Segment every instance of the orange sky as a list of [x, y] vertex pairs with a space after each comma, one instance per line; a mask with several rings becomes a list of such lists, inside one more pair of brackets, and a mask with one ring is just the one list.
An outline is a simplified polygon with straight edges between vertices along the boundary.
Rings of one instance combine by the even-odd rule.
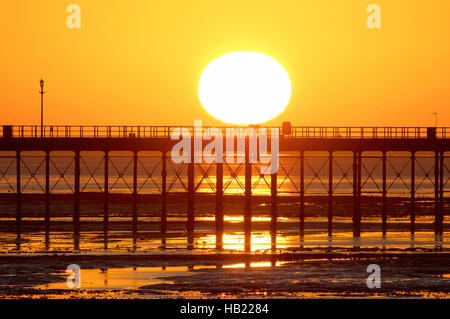
[[[288, 119], [295, 125], [330, 125], [425, 126], [434, 125], [433, 112], [439, 112], [439, 126], [450, 126], [450, 0], [421, 1], [407, 0], [356, 0], [280, 1], [248, 0], [162, 1], [140, 0], [127, 1], [101, 0], [51, 0], [31, 1], [1, 1], [0, 6], [0, 90], [1, 124], [38, 124], [40, 120], [39, 80], [42, 76], [46, 82], [45, 124], [152, 125], [193, 125], [194, 119], [203, 120], [205, 125], [220, 125], [202, 108], [197, 95], [198, 83], [202, 70], [215, 58], [230, 51], [249, 50], [262, 52], [278, 60], [289, 73], [292, 83], [292, 98], [284, 113], [267, 123], [275, 126]], [[368, 29], [366, 7], [373, 2], [382, 8], [382, 29]], [[66, 8], [71, 2], [81, 6], [81, 29], [68, 29]]]

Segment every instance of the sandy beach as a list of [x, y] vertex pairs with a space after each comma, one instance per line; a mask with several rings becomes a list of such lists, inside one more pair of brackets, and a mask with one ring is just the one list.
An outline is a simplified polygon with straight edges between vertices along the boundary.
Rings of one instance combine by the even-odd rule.
[[[74, 239], [72, 231], [71, 212], [74, 203], [68, 198], [57, 198], [52, 201], [53, 207], [49, 232], [45, 232], [42, 217], [42, 199], [33, 197], [25, 198], [22, 208], [24, 213], [18, 237], [14, 214], [1, 220], [0, 298], [278, 298], [379, 297], [402, 297], [449, 298], [450, 256], [449, 233], [435, 234], [433, 226], [432, 202], [425, 200], [417, 202], [420, 212], [417, 217], [414, 234], [410, 232], [408, 200], [403, 198], [389, 198], [388, 233], [382, 234], [381, 227], [379, 198], [370, 198], [365, 201], [361, 236], [355, 239], [352, 234], [351, 203], [347, 198], [336, 198], [332, 238], [327, 233], [326, 199], [319, 197], [306, 199], [307, 212], [303, 239], [299, 236], [298, 202], [292, 197], [280, 197], [276, 251], [272, 250], [270, 228], [270, 201], [263, 197], [255, 197], [252, 208], [253, 214], [251, 252], [245, 253], [242, 220], [242, 198], [232, 196], [226, 201], [224, 242], [222, 250], [216, 250], [213, 197], [204, 197], [196, 209], [196, 230], [193, 246], [188, 246], [185, 224], [186, 219], [183, 196], [174, 197], [170, 204], [167, 233], [163, 236], [159, 231], [159, 204], [151, 198], [140, 200], [138, 206], [139, 223], [136, 232], [132, 232], [130, 206], [119, 197], [109, 203], [110, 219], [107, 232], [103, 231], [103, 201], [95, 198], [85, 198], [82, 202], [80, 235]], [[380, 289], [368, 289], [366, 282], [369, 273], [365, 270], [369, 264], [378, 264], [382, 270], [382, 285]], [[81, 289], [69, 289], [66, 283], [69, 274], [65, 270], [72, 263], [81, 267]], [[10, 212], [13, 204], [3, 200], [3, 209]], [[444, 224], [448, 225], [447, 215]]]

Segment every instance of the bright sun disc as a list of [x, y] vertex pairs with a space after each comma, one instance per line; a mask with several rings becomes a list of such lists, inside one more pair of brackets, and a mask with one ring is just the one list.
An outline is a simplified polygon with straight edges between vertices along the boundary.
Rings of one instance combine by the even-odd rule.
[[211, 62], [202, 72], [199, 84], [199, 97], [202, 105], [212, 116], [226, 123], [239, 124], [255, 124], [265, 122], [275, 117], [283, 111], [289, 102], [291, 94], [291, 86], [289, 76], [283, 66], [274, 59], [264, 54], [250, 51], [239, 51], [223, 55]]

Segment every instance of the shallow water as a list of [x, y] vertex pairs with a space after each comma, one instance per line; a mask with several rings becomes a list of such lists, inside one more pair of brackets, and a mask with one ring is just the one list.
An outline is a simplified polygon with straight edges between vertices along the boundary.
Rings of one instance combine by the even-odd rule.
[[[180, 222], [179, 230], [168, 231], [163, 237], [157, 230], [158, 224], [153, 225], [155, 230], [134, 232], [125, 230], [116, 230], [110, 231], [105, 235], [104, 231], [90, 230], [81, 232], [75, 239], [72, 231], [51, 231], [47, 233], [40, 231], [17, 233], [0, 233], [0, 253], [27, 253], [79, 252], [86, 253], [119, 252], [152, 252], [175, 251], [182, 253], [186, 251], [212, 252], [216, 251], [216, 236], [214, 230], [214, 223], [200, 224], [197, 228], [192, 246], [189, 243], [183, 226]], [[430, 250], [434, 249], [445, 250], [450, 249], [450, 232], [445, 231], [441, 234], [437, 234], [426, 226], [430, 226], [435, 219], [430, 216], [421, 216], [416, 219], [416, 226], [425, 225], [422, 229], [418, 226], [413, 234], [409, 230], [409, 218], [400, 218], [390, 219], [388, 232], [383, 236], [378, 218], [370, 217], [362, 219], [363, 230], [366, 226], [367, 231], [362, 231], [360, 237], [353, 237], [351, 217], [339, 217], [334, 219], [333, 237], [329, 237], [326, 229], [327, 219], [322, 217], [310, 218], [305, 223], [305, 234], [301, 238], [298, 229], [298, 221], [287, 218], [282, 219], [278, 225], [275, 251], [279, 252], [303, 249], [312, 249], [331, 248], [335, 250], [357, 247], [361, 249], [393, 250]], [[223, 235], [223, 252], [234, 252], [245, 251], [245, 237], [239, 217], [231, 216], [225, 219], [225, 231]], [[250, 251], [256, 253], [266, 253], [272, 250], [272, 240], [267, 217], [260, 216], [253, 219], [253, 230], [250, 242]], [[450, 221], [450, 215], [444, 219], [444, 225], [448, 225]], [[210, 217], [204, 217], [203, 221], [210, 221]], [[89, 220], [82, 219], [82, 223], [89, 223]]]
[[[49, 232], [45, 232], [41, 217], [24, 217], [20, 233], [14, 232], [15, 219], [3, 217], [0, 221], [11, 230], [0, 232], [0, 296], [6, 298], [39, 297], [60, 298], [206, 298], [297, 298], [352, 297], [450, 297], [450, 233], [448, 229], [450, 216], [445, 216], [443, 234], [434, 234], [434, 216], [417, 216], [415, 233], [411, 233], [409, 216], [391, 216], [388, 221], [388, 231], [383, 235], [379, 216], [363, 216], [360, 237], [353, 237], [351, 216], [334, 216], [333, 221], [333, 236], [329, 237], [327, 231], [327, 217], [319, 216], [306, 218], [304, 236], [300, 236], [298, 218], [283, 214], [280, 208], [275, 247], [270, 230], [270, 217], [262, 213], [254, 213], [248, 255], [264, 258], [259, 261], [246, 261], [245, 236], [243, 229], [243, 217], [236, 214], [226, 214], [222, 250], [217, 251], [214, 218], [208, 209], [197, 214], [193, 243], [189, 243], [185, 228], [185, 216], [174, 214], [168, 221], [169, 230], [163, 237], [159, 230], [159, 219], [154, 216], [140, 216], [137, 232], [133, 232], [130, 217], [111, 216], [108, 233], [103, 232], [102, 214], [81, 218], [81, 231], [78, 236], [74, 236], [71, 217], [53, 216]], [[369, 264], [379, 264], [382, 270], [382, 288], [378, 290], [368, 289], [366, 283], [368, 274], [366, 269]], [[68, 289], [66, 268], [71, 262], [81, 266], [81, 289]], [[307, 254], [294, 260], [270, 259], [283, 254]], [[73, 258], [61, 260], [53, 258], [54, 255]], [[366, 253], [366, 257], [355, 257], [358, 252]], [[44, 256], [37, 263], [34, 256]]]

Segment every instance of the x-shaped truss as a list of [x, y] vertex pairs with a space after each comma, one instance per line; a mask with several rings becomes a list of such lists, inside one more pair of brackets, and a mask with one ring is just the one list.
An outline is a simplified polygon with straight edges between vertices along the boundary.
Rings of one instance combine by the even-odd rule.
[[278, 186], [278, 190], [281, 190], [284, 184], [289, 180], [290, 182], [293, 186], [295, 190], [290, 193], [296, 193], [294, 192], [300, 193], [300, 189], [299, 188], [292, 178], [291, 174], [295, 167], [299, 165], [300, 158], [296, 157], [294, 162], [289, 168], [289, 170], [286, 169], [281, 160], [279, 160], [279, 167], [284, 173], [285, 174], [283, 179]]
[[41, 190], [43, 192], [45, 192], [44, 188], [36, 177], [37, 173], [40, 169], [45, 161], [45, 157], [39, 162], [38, 166], [34, 168], [34, 170], [30, 168], [31, 167], [25, 163], [24, 157], [21, 157], [20, 161], [28, 172], [30, 176], [24, 184], [21, 190], [20, 189], [21, 192], [25, 190], [32, 180], [34, 180]]
[[171, 160], [170, 162], [169, 160], [169, 164], [173, 171], [174, 171], [175, 175], [169, 184], [167, 188], [167, 192], [170, 192], [173, 188], [177, 182], [181, 182], [180, 183], [185, 191], [189, 190], [188, 189], [187, 185], [184, 182], [181, 176], [181, 175], [186, 164], [184, 162], [180, 164], [179, 165], [177, 169]]
[[[382, 162], [382, 158], [378, 158], [378, 159], [375, 165], [369, 170], [362, 160], [361, 161], [361, 166], [363, 170], [367, 173], [367, 176], [361, 185], [361, 189], [363, 189], [365, 185], [369, 182], [369, 179], [374, 184], [380, 193], [382, 193], [382, 190], [374, 178], [373, 175], [375, 171], [379, 166]], [[369, 158], [373, 158], [375, 157], [371, 157]]]
[[89, 174], [89, 177], [87, 181], [83, 187], [82, 186], [81, 192], [85, 191], [84, 190], [92, 179], [100, 191], [103, 191], [103, 189], [100, 185], [95, 177], [95, 174], [100, 167], [103, 162], [104, 162], [104, 158], [100, 160], [94, 170], [92, 171], [84, 160], [83, 157], [80, 157], [82, 165], [85, 167]]
[[[312, 172], [314, 174], [312, 179], [311, 179], [307, 185], [305, 185], [304, 191], [306, 192], [308, 188], [312, 185], [315, 180], [317, 180], [324, 188], [324, 189], [328, 191], [328, 187], [322, 180], [320, 176], [320, 173], [327, 164], [328, 162], [328, 157], [326, 157], [324, 161], [321, 165], [317, 170], [313, 168], [309, 161], [308, 161], [306, 157], [304, 157], [304, 162], [306, 165]], [[312, 157], [315, 158], [319, 158], [316, 156]]]
[[433, 169], [434, 171], [435, 166], [433, 165], [427, 170], [420, 162], [417, 157], [416, 159], [416, 167], [418, 167], [422, 172], [424, 174], [422, 179], [419, 182], [415, 188], [415, 192], [416, 191], [427, 181], [428, 181], [434, 186], [435, 184], [433, 179], [431, 177]]
[[264, 174], [261, 173], [261, 165], [257, 163], [253, 163], [250, 165], [256, 169], [258, 173], [258, 177], [251, 187], [252, 191], [255, 190], [261, 181], [264, 181], [265, 185], [267, 186], [270, 191], [271, 187], [270, 184], [267, 180]]
[[[111, 185], [109, 189], [109, 191], [113, 190], [114, 187], [121, 179], [130, 191], [130, 192], [134, 192], [132, 186], [128, 183], [124, 177], [123, 177], [125, 172], [130, 166], [133, 161], [133, 158], [131, 157], [125, 166], [122, 170], [118, 168], [118, 166], [114, 163], [113, 158], [113, 156], [109, 156], [109, 164], [110, 162], [112, 169], [113, 167], [115, 171], [118, 175], [117, 177]], [[119, 156], [122, 157], [124, 156]]]
[[244, 162], [239, 163], [235, 168], [232, 168], [228, 162], [224, 161], [225, 166], [230, 174], [229, 178], [227, 180], [224, 184], [223, 192], [224, 191], [225, 192], [234, 180], [236, 182], [242, 191], [245, 191], [245, 187], [241, 180], [240, 181], [239, 174], [240, 170], [245, 166]]
[[[150, 170], [145, 166], [140, 157], [138, 157], [138, 165], [140, 165], [143, 169], [146, 175], [146, 177], [144, 181], [138, 188], [138, 192], [142, 189], [143, 189], [146, 184], [154, 185], [160, 193], [162, 190], [160, 186], [157, 182], [154, 177], [155, 171], [156, 173], [157, 168], [159, 168], [162, 162], [162, 158], [160, 158], [157, 164]], [[150, 158], [155, 158], [154, 156]]]
[[341, 185], [344, 180], [348, 182], [349, 185], [353, 187], [353, 180], [348, 177], [351, 176], [351, 172], [350, 171], [352, 170], [353, 166], [351, 165], [345, 169], [339, 164], [336, 157], [333, 157], [333, 167], [336, 167], [339, 171], [340, 179], [334, 185], [333, 189], [333, 193], [336, 192], [336, 191], [340, 184]]
[[[4, 171], [0, 169], [0, 183], [3, 179], [9, 187], [13, 192], [17, 192], [16, 191], [12, 185], [7, 178], [7, 174], [11, 168], [15, 161], [15, 157], [12, 157], [11, 160], [8, 165]], [[3, 158], [11, 158], [9, 157], [0, 157]]]
[[212, 163], [207, 166], [206, 170], [203, 168], [201, 164], [197, 164], [197, 166], [202, 174], [202, 176], [195, 188], [195, 191], [197, 191], [200, 187], [204, 180], [206, 183], [212, 191], [215, 191], [216, 190], [216, 186], [212, 180], [211, 179], [209, 175], [212, 168], [216, 166], [216, 164], [214, 163]]
[[50, 189], [50, 192], [52, 192], [60, 182], [63, 182], [69, 187], [70, 191], [74, 192], [74, 190], [68, 181], [67, 182], [66, 176], [67, 172], [74, 162], [75, 159], [73, 157], [67, 166], [65, 166], [65, 168], [61, 170], [59, 168], [53, 160], [54, 159], [50, 158], [50, 164], [55, 168], [59, 175], [59, 177], [57, 181], [52, 186]]
[[400, 170], [397, 170], [394, 166], [389, 158], [386, 159], [386, 160], [389, 165], [393, 170], [396, 174], [395, 177], [387, 188], [386, 191], [388, 192], [395, 183], [399, 179], [408, 190], [409, 191], [411, 191], [410, 187], [411, 186], [406, 183], [402, 176], [402, 175], [404, 171], [408, 165], [410, 161], [411, 160], [407, 160]]

